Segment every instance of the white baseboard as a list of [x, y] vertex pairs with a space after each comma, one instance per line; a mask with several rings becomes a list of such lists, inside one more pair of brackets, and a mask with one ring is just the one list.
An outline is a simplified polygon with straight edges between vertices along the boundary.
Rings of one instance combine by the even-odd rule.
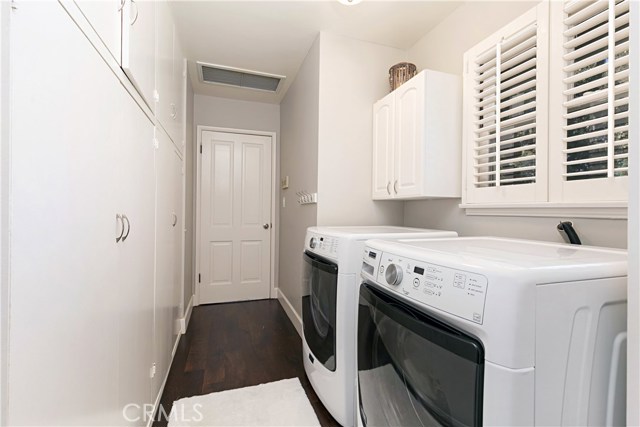
[[184, 317], [183, 317], [179, 319], [180, 325], [180, 332], [181, 334], [185, 334], [187, 330], [190, 320], [193, 308], [194, 298], [194, 296], [192, 296], [187, 306], [186, 311]]
[[277, 298], [293, 325], [296, 329], [301, 338], [303, 337], [302, 320], [300, 316], [295, 310], [283, 292], [278, 290], [276, 294]]

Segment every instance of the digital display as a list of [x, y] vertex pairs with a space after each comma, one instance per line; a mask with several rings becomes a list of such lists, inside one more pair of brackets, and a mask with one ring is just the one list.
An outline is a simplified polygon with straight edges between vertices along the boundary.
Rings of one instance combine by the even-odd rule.
[[376, 259], [377, 254], [375, 252], [371, 251], [369, 251], [369, 257], [373, 259]]
[[425, 270], [423, 269], [425, 268], [417, 267], [418, 266], [414, 267], [414, 273], [421, 275], [423, 275]]

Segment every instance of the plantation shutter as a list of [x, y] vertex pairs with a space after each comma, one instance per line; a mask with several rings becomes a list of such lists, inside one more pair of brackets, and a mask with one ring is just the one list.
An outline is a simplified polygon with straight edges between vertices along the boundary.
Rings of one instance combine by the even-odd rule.
[[465, 203], [523, 202], [546, 201], [547, 175], [547, 84], [548, 74], [547, 60], [548, 40], [547, 36], [548, 4], [543, 3], [469, 51], [465, 54], [465, 119], [465, 197]]
[[555, 103], [561, 105], [560, 114], [552, 115], [552, 139], [560, 144], [552, 150], [553, 175], [550, 182], [552, 200], [566, 202], [627, 200], [629, 125], [629, 0], [603, 0], [593, 1], [563, 1], [553, 7], [563, 9], [554, 15], [557, 19], [562, 47], [557, 50], [558, 64], [552, 63], [553, 74], [562, 79], [552, 84], [559, 96]]

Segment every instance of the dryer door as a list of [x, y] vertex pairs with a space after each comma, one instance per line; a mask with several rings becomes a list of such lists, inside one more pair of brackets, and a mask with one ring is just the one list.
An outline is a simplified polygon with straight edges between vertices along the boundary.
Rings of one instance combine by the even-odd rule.
[[358, 378], [360, 415], [364, 425], [377, 426], [478, 426], [482, 424], [482, 416], [484, 361], [484, 350], [482, 344], [476, 339], [367, 284], [363, 284], [360, 289], [358, 333]]
[[336, 370], [336, 307], [338, 272], [337, 265], [309, 252], [304, 252], [304, 267], [302, 307], [304, 339], [312, 352], [314, 357], [328, 369], [332, 371]]

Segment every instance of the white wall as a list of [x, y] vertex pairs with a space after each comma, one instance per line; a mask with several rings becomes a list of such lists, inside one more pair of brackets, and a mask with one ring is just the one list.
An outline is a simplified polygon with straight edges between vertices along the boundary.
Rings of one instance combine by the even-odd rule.
[[8, 357], [9, 305], [9, 276], [8, 267], [9, 263], [8, 252], [9, 242], [8, 237], [9, 219], [9, 184], [8, 179], [10, 175], [9, 164], [9, 120], [10, 116], [9, 103], [9, 28], [10, 2], [0, 2], [0, 196], [0, 312], [0, 425], [6, 425], [7, 412], [6, 410], [8, 398], [7, 387]]
[[202, 125], [246, 130], [267, 131], [279, 133], [280, 129], [280, 106], [276, 104], [261, 103], [228, 99], [196, 94], [194, 97], [194, 120], [196, 126]]
[[[319, 37], [313, 44], [298, 73], [281, 104], [281, 177], [289, 176], [289, 188], [280, 192], [280, 241], [279, 290], [299, 316], [301, 312], [302, 284], [302, 253], [304, 249], [304, 239], [307, 227], [316, 225], [317, 217], [317, 204], [299, 205], [296, 201], [296, 192], [301, 191], [316, 192], [318, 185], [318, 134], [320, 42]], [[281, 205], [284, 198], [286, 206]], [[296, 314], [288, 312], [290, 317]], [[295, 319], [291, 320], [299, 327]], [[287, 308], [288, 302], [282, 303]]]
[[192, 85], [190, 80], [187, 76], [186, 83], [186, 103], [185, 126], [186, 130], [185, 141], [185, 150], [184, 154], [185, 162], [185, 213], [184, 224], [185, 230], [184, 259], [184, 280], [183, 295], [184, 309], [182, 315], [184, 317], [190, 301], [195, 292], [195, 265], [194, 252], [195, 208], [195, 179], [196, 143], [194, 123], [194, 95]]
[[[585, 244], [625, 248], [627, 243], [626, 232], [627, 220], [592, 220], [563, 218], [475, 217], [466, 215], [458, 206], [460, 199], [421, 201], [406, 202], [404, 209], [404, 225], [433, 228], [452, 229], [458, 231], [462, 235], [492, 235], [562, 242], [563, 238], [555, 228], [559, 220], [572, 220], [577, 231]], [[469, 2], [462, 5], [413, 46], [409, 50], [409, 61], [415, 63], [419, 69], [427, 68], [462, 75], [463, 55], [465, 51], [515, 18], [536, 5], [537, 2], [502, 1], [500, 2]]]
[[376, 202], [371, 199], [372, 177], [372, 104], [389, 93], [388, 72], [389, 67], [406, 59], [406, 51], [323, 32], [320, 36], [320, 80], [318, 154], [318, 225], [401, 225], [403, 220], [403, 202]]

